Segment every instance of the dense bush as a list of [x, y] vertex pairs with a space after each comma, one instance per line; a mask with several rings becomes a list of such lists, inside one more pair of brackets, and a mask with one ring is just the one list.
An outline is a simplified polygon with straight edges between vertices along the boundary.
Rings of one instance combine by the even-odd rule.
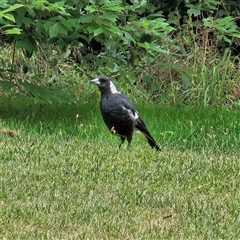
[[[180, 100], [193, 100], [198, 103], [211, 104], [217, 104], [225, 102], [231, 103], [240, 99], [239, 84], [239, 47], [240, 43], [239, 22], [239, 4], [235, 1], [227, 1], [223, 2], [210, 0], [200, 1], [178, 1], [134, 0], [128, 1], [116, 0], [112, 1], [102, 0], [78, 1], [74, 0], [66, 1], [25, 1], [3, 0], [0, 9], [0, 21], [2, 52], [0, 67], [0, 83], [5, 93], [19, 92], [34, 96], [37, 101], [43, 100], [51, 102], [53, 98], [59, 101], [67, 101], [74, 100], [62, 93], [64, 89], [75, 89], [76, 83], [76, 76], [70, 76], [73, 72], [69, 67], [74, 66], [74, 74], [85, 76], [100, 74], [119, 76], [127, 82], [135, 84], [149, 99], [176, 102]], [[65, 80], [68, 75], [68, 81]]]

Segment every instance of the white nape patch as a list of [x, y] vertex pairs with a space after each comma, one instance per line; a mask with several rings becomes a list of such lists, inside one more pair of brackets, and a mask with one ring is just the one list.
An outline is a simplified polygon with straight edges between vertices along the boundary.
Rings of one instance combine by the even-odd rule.
[[136, 110], [134, 113], [129, 109], [128, 109], [123, 106], [123, 109], [128, 111], [129, 115], [134, 119], [135, 119], [135, 120], [139, 118], [138, 112]]
[[148, 141], [146, 137], [143, 133], [136, 129], [135, 128], [134, 135], [135, 136], [139, 138], [139, 139], [144, 141]]
[[93, 79], [89, 82], [94, 83], [99, 85], [100, 83], [99, 78], [94, 78], [96, 79]]
[[116, 93], [120, 93], [116, 88], [114, 84], [110, 81], [110, 89], [111, 93], [116, 94]]
[[139, 112], [135, 111], [134, 116], [135, 119], [138, 119], [139, 117], [138, 113]]

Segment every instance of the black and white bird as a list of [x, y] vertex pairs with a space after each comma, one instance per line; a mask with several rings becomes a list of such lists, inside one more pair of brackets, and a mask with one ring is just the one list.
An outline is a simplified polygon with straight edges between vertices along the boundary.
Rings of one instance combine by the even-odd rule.
[[90, 83], [96, 84], [100, 91], [101, 95], [100, 108], [102, 116], [104, 121], [111, 133], [116, 135], [121, 138], [121, 144], [119, 145], [119, 149], [124, 142], [127, 138], [128, 144], [128, 148], [130, 147], [133, 135], [135, 135], [141, 139], [147, 141], [150, 146], [156, 150], [161, 151], [161, 150], [158, 146], [146, 127], [138, 112], [130, 101], [117, 90], [115, 86], [109, 78], [105, 76], [98, 76], [90, 81]]

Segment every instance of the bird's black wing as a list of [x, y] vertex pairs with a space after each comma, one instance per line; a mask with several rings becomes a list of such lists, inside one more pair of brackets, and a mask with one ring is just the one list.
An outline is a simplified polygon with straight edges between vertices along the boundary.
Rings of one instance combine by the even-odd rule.
[[122, 94], [118, 93], [114, 94], [109, 94], [101, 99], [101, 103], [100, 106], [102, 115], [105, 123], [110, 131], [114, 130], [115, 134], [120, 136], [125, 137], [131, 138], [134, 132], [135, 126], [135, 119], [136, 111], [134, 107]]
[[122, 95], [121, 96], [121, 106], [124, 110], [128, 111], [128, 114], [135, 119], [136, 119], [140, 116], [139, 115], [137, 111], [133, 105], [127, 98]]
[[134, 121], [135, 128], [143, 134], [146, 138], [149, 144], [152, 148], [156, 148], [157, 150], [161, 150], [160, 149], [157, 145], [155, 140], [154, 139], [151, 135], [142, 119], [141, 118], [139, 114], [133, 105], [128, 99], [123, 96], [122, 100], [121, 101], [122, 107], [128, 111], [128, 113], [132, 118]]

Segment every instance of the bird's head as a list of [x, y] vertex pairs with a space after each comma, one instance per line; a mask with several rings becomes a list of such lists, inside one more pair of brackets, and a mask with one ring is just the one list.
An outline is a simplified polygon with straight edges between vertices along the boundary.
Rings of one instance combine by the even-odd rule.
[[99, 76], [95, 78], [91, 80], [90, 79], [90, 83], [96, 84], [98, 87], [101, 93], [102, 94], [107, 93], [109, 92], [113, 94], [120, 93], [116, 88], [114, 84], [112, 83], [108, 77], [104, 76]]

